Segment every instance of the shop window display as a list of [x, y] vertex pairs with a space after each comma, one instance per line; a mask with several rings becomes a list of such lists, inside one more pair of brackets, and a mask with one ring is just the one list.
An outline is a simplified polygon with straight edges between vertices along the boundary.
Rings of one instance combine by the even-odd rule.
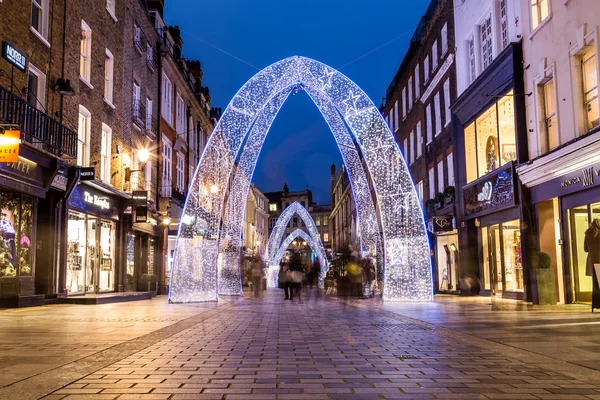
[[465, 127], [464, 133], [465, 137], [465, 147], [467, 178], [467, 183], [475, 180], [516, 159], [516, 135], [514, 117], [514, 109], [513, 94], [511, 90], [507, 95], [503, 96], [500, 100], [485, 111], [473, 122]]
[[136, 237], [135, 234], [127, 234], [127, 254], [126, 258], [127, 266], [127, 276], [126, 276], [128, 288], [126, 289], [129, 291], [133, 290], [135, 271], [135, 241]]
[[33, 266], [33, 253], [31, 247], [34, 240], [33, 231], [34, 209], [34, 201], [32, 197], [15, 193], [5, 192], [0, 195], [0, 277], [32, 276]]
[[480, 234], [481, 252], [483, 271], [483, 285], [484, 289], [490, 290], [494, 293], [500, 293], [505, 291], [516, 292], [523, 292], [524, 286], [520, 225], [520, 220], [515, 220], [480, 228]]

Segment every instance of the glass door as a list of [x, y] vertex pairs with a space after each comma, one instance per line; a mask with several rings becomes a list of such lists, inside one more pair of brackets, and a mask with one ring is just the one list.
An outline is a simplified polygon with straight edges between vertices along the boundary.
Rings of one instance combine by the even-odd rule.
[[136, 236], [134, 233], [127, 233], [127, 241], [126, 266], [127, 270], [126, 279], [127, 286], [126, 291], [135, 291], [135, 258]]
[[[587, 254], [584, 250], [585, 231], [588, 229], [591, 222], [590, 215], [590, 207], [586, 205], [568, 210], [569, 226], [569, 233], [571, 245], [571, 274], [572, 278], [571, 283], [574, 296], [575, 302], [591, 302], [592, 288], [592, 277], [586, 275], [586, 270]], [[596, 217], [600, 217], [598, 203], [591, 207]]]
[[499, 225], [493, 225], [488, 228], [488, 245], [490, 265], [491, 270], [490, 271], [492, 290], [492, 295], [501, 295], [504, 290], [504, 285], [502, 261], [501, 232]]
[[99, 243], [98, 284], [98, 291], [101, 292], [114, 291], [114, 254], [115, 232], [115, 224], [114, 222], [102, 220], [99, 224], [100, 228], [99, 233]]
[[68, 221], [68, 231], [67, 265], [66, 288], [69, 294], [81, 294], [85, 293], [86, 285], [86, 272], [87, 250], [86, 219], [84, 214], [73, 212], [69, 212]]
[[98, 220], [96, 217], [88, 216], [86, 225], [87, 227], [87, 241], [85, 271], [86, 279], [86, 293], [93, 293], [97, 292], [98, 280], [98, 251], [97, 238]]

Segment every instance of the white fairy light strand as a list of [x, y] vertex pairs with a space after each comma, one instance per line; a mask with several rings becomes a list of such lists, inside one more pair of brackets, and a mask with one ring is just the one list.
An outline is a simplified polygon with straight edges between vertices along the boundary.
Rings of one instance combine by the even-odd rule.
[[291, 57], [271, 65], [257, 74], [244, 85], [231, 101], [212, 134], [195, 173], [184, 210], [184, 217], [190, 224], [181, 224], [175, 252], [170, 297], [171, 302], [214, 301], [218, 298], [218, 260], [225, 258], [220, 254], [218, 243], [226, 190], [241, 146], [257, 118], [272, 98], [293, 85], [301, 84], [304, 88], [313, 90], [328, 99], [347, 124], [360, 149], [372, 180], [381, 220], [382, 240], [385, 253], [384, 264], [384, 301], [431, 301], [433, 294], [428, 242], [421, 208], [408, 170], [392, 134], [378, 110], [362, 90], [344, 75], [321, 63], [302, 57]]

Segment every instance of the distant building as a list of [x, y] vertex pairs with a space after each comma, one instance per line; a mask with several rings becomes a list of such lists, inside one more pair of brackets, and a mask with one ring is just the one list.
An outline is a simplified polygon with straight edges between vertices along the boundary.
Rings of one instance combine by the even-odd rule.
[[331, 201], [332, 205], [329, 219], [330, 223], [330, 230], [332, 235], [331, 242], [331, 247], [334, 258], [344, 250], [348, 248], [355, 250], [359, 250], [360, 248], [357, 216], [357, 212], [353, 194], [349, 179], [348, 173], [343, 163], [337, 170], [333, 163], [330, 170], [331, 177]]
[[268, 207], [268, 198], [252, 183], [248, 195], [242, 234], [242, 244], [244, 248], [244, 255], [250, 256], [254, 256], [258, 255], [264, 258], [267, 247], [269, 234], [268, 223], [269, 216]]

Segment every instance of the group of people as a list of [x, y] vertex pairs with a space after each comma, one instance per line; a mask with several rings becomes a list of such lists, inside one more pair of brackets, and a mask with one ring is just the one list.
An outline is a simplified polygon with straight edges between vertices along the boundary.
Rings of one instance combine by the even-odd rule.
[[374, 260], [370, 257], [360, 257], [353, 254], [349, 259], [345, 267], [346, 273], [349, 281], [350, 295], [362, 298], [374, 297], [375, 287], [377, 284], [375, 277], [375, 269]]
[[311, 288], [316, 284], [317, 286], [321, 268], [320, 263], [318, 258], [314, 261], [310, 268], [302, 264], [300, 254], [298, 253], [293, 253], [289, 259], [289, 263], [284, 261], [280, 262], [280, 268], [278, 276], [278, 287], [284, 289], [285, 296], [283, 300], [293, 300], [294, 296], [300, 299], [301, 291], [303, 283], [309, 284]]

